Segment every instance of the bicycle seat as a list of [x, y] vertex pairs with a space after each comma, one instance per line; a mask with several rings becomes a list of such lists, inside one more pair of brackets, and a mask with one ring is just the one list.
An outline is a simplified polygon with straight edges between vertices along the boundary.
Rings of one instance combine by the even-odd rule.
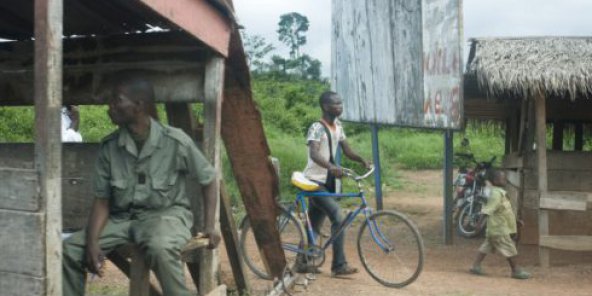
[[291, 183], [298, 188], [304, 191], [315, 191], [319, 189], [320, 185], [312, 181], [305, 177], [303, 173], [297, 171], [292, 173], [291, 179]]

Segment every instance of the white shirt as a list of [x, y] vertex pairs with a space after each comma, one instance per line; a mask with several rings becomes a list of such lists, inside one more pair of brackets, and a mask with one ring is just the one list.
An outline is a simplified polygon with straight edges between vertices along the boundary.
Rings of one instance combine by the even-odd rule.
[[66, 108], [62, 106], [61, 115], [61, 132], [62, 142], [82, 142], [82, 137], [80, 133], [75, 130], [71, 128], [72, 121], [69, 116]]
[[[329, 143], [326, 131], [322, 124], [319, 121], [312, 124], [308, 131], [307, 138], [307, 146], [312, 141], [320, 142], [320, 156], [329, 162], [331, 154], [335, 160], [336, 151], [340, 142], [346, 139], [346, 137], [341, 122], [336, 119], [334, 123], [335, 131], [328, 127], [331, 134], [332, 144], [332, 151], [329, 153]], [[308, 161], [303, 173], [308, 179], [319, 182], [324, 183], [325, 184], [328, 170], [320, 166], [311, 159], [310, 150], [308, 148]]]

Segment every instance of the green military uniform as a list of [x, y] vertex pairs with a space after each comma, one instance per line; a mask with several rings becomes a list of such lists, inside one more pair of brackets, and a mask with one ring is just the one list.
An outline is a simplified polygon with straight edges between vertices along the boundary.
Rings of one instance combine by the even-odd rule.
[[[184, 283], [183, 270], [179, 255], [181, 249], [191, 236], [190, 229], [193, 223], [189, 200], [186, 193], [186, 179], [195, 177], [202, 186], [211, 183], [215, 176], [215, 171], [189, 137], [178, 129], [163, 125], [151, 119], [149, 136], [139, 152], [136, 143], [129, 132], [123, 128], [106, 137], [102, 142], [95, 168], [95, 176], [93, 184], [95, 198], [109, 199], [110, 216], [99, 238], [99, 245], [103, 252], [108, 253], [119, 246], [131, 243], [138, 245], [143, 253], [148, 264], [155, 273], [163, 289], [163, 295], [190, 295]], [[84, 295], [85, 270], [85, 231], [79, 231], [65, 241], [63, 265], [64, 275], [64, 296]]]
[[499, 187], [493, 186], [491, 188], [491, 195], [486, 204], [482, 209], [482, 213], [487, 215], [486, 241], [480, 247], [479, 251], [483, 253], [490, 253], [496, 251], [496, 250], [506, 257], [512, 257], [518, 255], [515, 245], [510, 236], [510, 235], [517, 232], [516, 219], [512, 210], [511, 203], [507, 195], [506, 191]]

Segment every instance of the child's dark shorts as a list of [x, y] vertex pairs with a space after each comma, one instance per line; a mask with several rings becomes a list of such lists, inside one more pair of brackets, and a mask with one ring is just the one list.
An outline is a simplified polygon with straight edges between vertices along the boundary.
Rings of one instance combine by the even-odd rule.
[[507, 235], [495, 236], [487, 237], [480, 247], [478, 252], [485, 253], [495, 253], [495, 251], [499, 252], [503, 256], [507, 258], [516, 256], [518, 253], [514, 242], [511, 238], [509, 234]]

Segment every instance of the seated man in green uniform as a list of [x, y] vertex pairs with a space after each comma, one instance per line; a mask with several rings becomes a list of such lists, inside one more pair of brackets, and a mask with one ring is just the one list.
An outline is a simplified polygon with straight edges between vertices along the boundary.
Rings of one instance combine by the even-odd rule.
[[94, 200], [87, 228], [74, 234], [64, 242], [63, 259], [64, 296], [84, 295], [86, 271], [103, 276], [102, 266], [105, 254], [122, 245], [133, 243], [139, 247], [148, 265], [154, 272], [163, 290], [163, 295], [180, 296], [191, 295], [184, 283], [183, 269], [180, 259], [180, 250], [190, 238], [193, 219], [189, 199], [186, 192], [186, 181], [200, 182], [204, 190], [204, 235], [210, 239], [209, 248], [215, 248], [219, 242], [220, 237], [214, 226], [216, 197], [206, 193], [213, 188], [209, 186], [215, 179], [215, 171], [195, 145], [191, 138], [178, 129], [164, 125], [155, 120], [153, 86], [148, 82], [138, 78], [124, 77], [115, 84], [109, 102], [108, 114], [114, 124], [118, 125], [118, 130], [103, 139], [95, 166], [93, 185]]

